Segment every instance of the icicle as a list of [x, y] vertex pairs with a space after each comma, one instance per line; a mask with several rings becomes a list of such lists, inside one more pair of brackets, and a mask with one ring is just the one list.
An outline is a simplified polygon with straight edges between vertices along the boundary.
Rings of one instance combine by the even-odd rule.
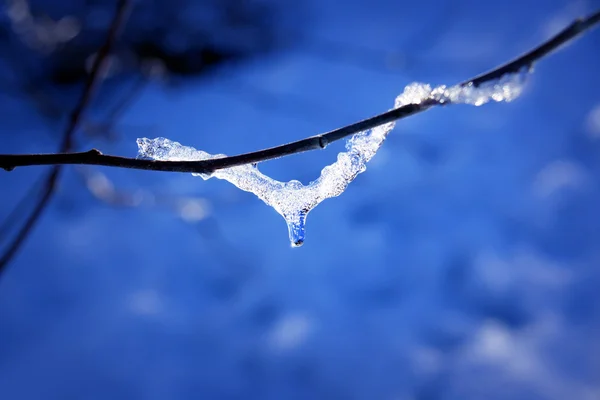
[[305, 238], [305, 222], [307, 214], [305, 211], [301, 210], [296, 213], [291, 215], [284, 215], [288, 228], [289, 239], [292, 247], [297, 247], [301, 246], [304, 242]]

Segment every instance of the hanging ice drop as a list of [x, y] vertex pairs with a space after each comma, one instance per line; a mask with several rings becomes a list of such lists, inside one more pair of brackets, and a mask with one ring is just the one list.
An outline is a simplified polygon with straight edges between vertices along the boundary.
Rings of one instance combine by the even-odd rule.
[[290, 215], [284, 215], [288, 228], [289, 238], [292, 247], [300, 247], [304, 243], [305, 237], [305, 222], [307, 213], [303, 211], [298, 211], [300, 212]]

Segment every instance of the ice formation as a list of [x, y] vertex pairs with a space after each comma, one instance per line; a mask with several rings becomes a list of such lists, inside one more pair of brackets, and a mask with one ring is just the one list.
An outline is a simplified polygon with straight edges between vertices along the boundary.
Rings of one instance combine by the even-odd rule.
[[[273, 179], [260, 172], [256, 165], [243, 165], [215, 171], [210, 174], [195, 174], [206, 180], [213, 177], [226, 180], [242, 190], [253, 193], [267, 204], [271, 206], [286, 220], [291, 246], [296, 247], [302, 245], [305, 238], [305, 223], [307, 214], [323, 200], [340, 195], [357, 175], [365, 171], [367, 162], [376, 154], [389, 132], [394, 128], [394, 121], [354, 135], [346, 141], [346, 151], [338, 154], [336, 162], [323, 168], [320, 177], [306, 185], [296, 180], [281, 182]], [[511, 101], [521, 93], [525, 73], [506, 75], [497, 80], [476, 87], [472, 85], [446, 87], [440, 86], [432, 89], [430, 85], [412, 82], [395, 100], [395, 109], [407, 104], [418, 104], [425, 100], [432, 99], [440, 104], [463, 103], [479, 106], [490, 101]], [[139, 152], [139, 157], [165, 161], [190, 160], [202, 160], [225, 157], [224, 154], [212, 155], [206, 152], [185, 146], [165, 138], [148, 139], [140, 137], [137, 141]]]

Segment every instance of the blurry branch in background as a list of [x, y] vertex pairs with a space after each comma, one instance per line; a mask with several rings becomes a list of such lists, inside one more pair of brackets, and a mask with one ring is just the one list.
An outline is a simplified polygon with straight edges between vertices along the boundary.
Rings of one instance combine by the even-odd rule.
[[0, 225], [0, 243], [7, 236], [12, 226], [17, 223], [20, 218], [20, 216], [24, 214], [26, 210], [28, 205], [28, 201], [36, 198], [41, 187], [44, 183], [46, 179], [45, 175], [41, 175], [31, 186], [17, 203], [17, 206], [12, 209], [8, 215]]
[[114, 104], [103, 118], [103, 122], [92, 122], [88, 120], [84, 121], [82, 129], [88, 138], [93, 138], [100, 137], [106, 140], [110, 140], [114, 139], [114, 130], [118, 120], [131, 104], [138, 98], [140, 94], [146, 87], [148, 83], [148, 78], [144, 75], [137, 75], [133, 84], [126, 93], [119, 98], [116, 104]]
[[[105, 155], [95, 149], [84, 152], [72, 153], [46, 154], [0, 155], [0, 167], [8, 171], [20, 166], [66, 164], [98, 165], [114, 167], [159, 171], [203, 173], [209, 174], [215, 170], [264, 161], [303, 152], [325, 148], [328, 144], [360, 132], [428, 110], [432, 107], [447, 104], [430, 97], [418, 104], [409, 104], [341, 128], [294, 142], [254, 152], [234, 156], [198, 161], [161, 161]], [[478, 87], [485, 83], [495, 81], [505, 75], [532, 68], [533, 64], [588, 30], [600, 22], [600, 10], [587, 17], [579, 19], [539, 46], [510, 62], [459, 84], [462, 87]]]
[[194, 223], [202, 220], [206, 218], [210, 212], [210, 203], [204, 198], [192, 196], [182, 196], [159, 193], [155, 193], [144, 189], [124, 190], [116, 188], [114, 184], [104, 173], [84, 167], [79, 167], [78, 171], [84, 183], [92, 195], [97, 199], [111, 206], [123, 208], [127, 208], [138, 207], [144, 205], [150, 207], [159, 207], [164, 208], [175, 213], [184, 221], [190, 223]]
[[[90, 102], [97, 85], [101, 82], [105, 62], [126, 20], [130, 4], [130, 0], [120, 0], [114, 17], [111, 23], [105, 42], [99, 50], [94, 59], [92, 67], [85, 84], [83, 92], [79, 101], [73, 110], [64, 132], [59, 152], [70, 152], [73, 147], [73, 137]], [[45, 178], [42, 194], [30, 215], [0, 258], [0, 274], [4, 271], [7, 265], [16, 253], [42, 214], [52, 196], [61, 172], [61, 165], [55, 165]]]
[[[232, 66], [278, 49], [274, 26], [271, 22], [278, 12], [274, 5], [249, 3], [242, 0], [209, 0], [199, 3], [194, 0], [180, 1], [175, 8], [169, 0], [139, 3], [128, 21], [128, 29], [119, 38], [118, 46], [112, 46], [110, 54], [105, 57], [101, 75], [103, 80], [112, 79], [113, 84], [103, 84], [102, 97], [95, 100], [95, 109], [109, 108], [102, 116], [79, 118], [77, 137], [72, 139], [70, 152], [90, 141], [115, 142], [125, 126], [118, 121], [151, 81], [159, 82], [172, 89], [178, 89], [189, 78], [200, 77], [206, 79], [225, 67]], [[6, 0], [6, 20], [0, 21], [0, 46], [6, 70], [0, 83], [1, 95], [21, 98], [32, 104], [41, 116], [52, 121], [66, 119], [71, 111], [64, 105], [70, 103], [70, 86], [87, 80], [92, 71], [99, 45], [106, 37], [104, 24], [111, 23], [114, 5], [91, 1], [82, 3], [75, 1], [68, 15], [57, 17], [51, 3], [44, 5], [26, 0]], [[114, 207], [148, 207], [165, 209], [176, 214], [184, 221], [193, 224], [208, 217], [210, 207], [205, 199], [193, 196], [173, 195], [159, 191], [119, 188], [106, 174], [87, 168], [75, 168], [83, 184], [95, 199]], [[32, 219], [27, 212], [40, 195], [47, 192], [47, 176], [41, 176], [0, 222], [0, 242], [9, 240], [11, 228], [19, 227], [19, 222]], [[270, 92], [258, 88], [248, 91], [253, 102], [258, 97], [264, 99], [263, 104], [272, 108], [278, 107]], [[315, 109], [310, 108], [301, 113], [289, 106], [291, 112], [304, 119]], [[134, 129], [152, 130], [153, 126], [129, 126]], [[18, 236], [25, 238], [30, 231], [19, 230]], [[206, 22], [199, 25], [196, 18]]]

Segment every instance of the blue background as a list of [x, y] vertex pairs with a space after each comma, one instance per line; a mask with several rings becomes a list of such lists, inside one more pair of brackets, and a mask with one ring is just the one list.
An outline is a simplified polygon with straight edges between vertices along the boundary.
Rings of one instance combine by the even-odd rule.
[[[473, 399], [600, 399], [600, 78], [600, 30], [595, 30], [537, 64], [522, 96], [513, 102], [477, 107], [462, 105], [437, 109], [400, 121], [368, 168], [340, 197], [324, 201], [308, 216], [306, 244], [291, 250], [284, 220], [255, 197], [219, 180], [204, 181], [191, 175], [97, 168], [87, 170], [101, 187], [105, 179], [132, 196], [135, 207], [112, 206], [93, 197], [77, 168], [67, 167], [49, 209], [0, 282], [0, 399], [367, 399], [390, 400]], [[149, 84], [116, 125], [118, 139], [109, 143], [82, 142], [81, 149], [96, 145], [105, 153], [136, 156], [135, 138], [163, 136], [212, 153], [236, 154], [287, 142], [342, 126], [390, 108], [404, 86], [414, 81], [450, 85], [489, 69], [541, 43], [575, 19], [600, 7], [599, 1], [433, 1], [410, 2], [375, 0], [306, 2], [310, 17], [293, 14], [279, 24], [321, 40], [302, 42], [277, 53], [219, 70], [207, 79], [186, 79], [173, 88], [157, 80]], [[50, 123], [35, 114], [25, 99], [0, 96], [0, 153], [50, 152], [55, 150], [65, 121]], [[342, 142], [320, 151], [261, 164], [260, 169], [277, 179], [310, 182], [342, 150]], [[45, 168], [31, 167], [0, 174], [0, 217], [6, 216]], [[128, 80], [107, 80], [101, 93], [121, 90]], [[73, 88], [64, 101], [74, 104], [81, 88]], [[102, 94], [90, 115], [103, 115]]]

